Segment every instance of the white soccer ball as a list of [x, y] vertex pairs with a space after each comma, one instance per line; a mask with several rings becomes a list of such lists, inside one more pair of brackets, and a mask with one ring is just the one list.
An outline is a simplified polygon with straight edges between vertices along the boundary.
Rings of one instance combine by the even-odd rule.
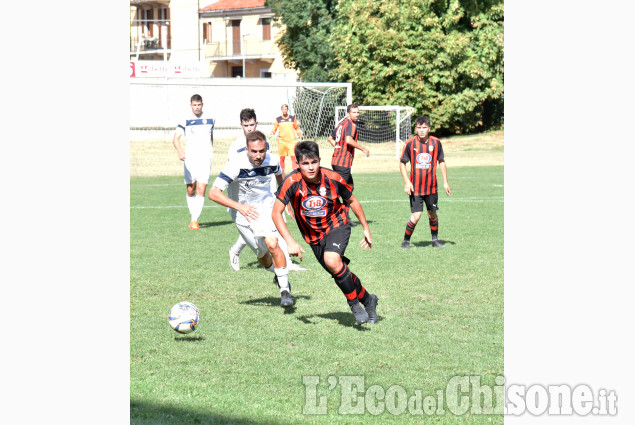
[[198, 308], [193, 303], [186, 301], [175, 304], [169, 311], [168, 320], [171, 327], [177, 332], [183, 334], [187, 334], [193, 332], [198, 324], [200, 319], [200, 313]]

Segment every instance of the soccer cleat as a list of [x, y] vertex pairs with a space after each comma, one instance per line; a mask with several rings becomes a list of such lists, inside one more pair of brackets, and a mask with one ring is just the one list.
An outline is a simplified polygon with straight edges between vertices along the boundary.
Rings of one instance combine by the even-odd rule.
[[410, 241], [408, 240], [404, 240], [401, 245], [401, 248], [405, 249], [409, 249], [410, 247]]
[[364, 307], [368, 315], [368, 323], [373, 324], [377, 323], [378, 317], [376, 311], [376, 307], [378, 303], [378, 296], [369, 293], [366, 302], [364, 303]]
[[188, 227], [193, 230], [199, 230], [199, 223], [195, 221], [191, 221]]
[[230, 265], [230, 266], [233, 270], [238, 271], [240, 270], [239, 260], [239, 256], [232, 252], [231, 248], [229, 251]]
[[283, 307], [289, 307], [293, 305], [294, 301], [291, 295], [288, 291], [284, 290], [281, 293], [281, 301], [280, 305]]
[[435, 239], [436, 240], [432, 240], [432, 246], [435, 247], [444, 247], [445, 245], [437, 240]]
[[356, 299], [355, 300], [354, 304], [350, 305], [351, 310], [354, 315], [356, 320], [358, 324], [362, 324], [366, 323], [369, 319], [369, 316], [365, 309], [362, 306], [360, 302]]

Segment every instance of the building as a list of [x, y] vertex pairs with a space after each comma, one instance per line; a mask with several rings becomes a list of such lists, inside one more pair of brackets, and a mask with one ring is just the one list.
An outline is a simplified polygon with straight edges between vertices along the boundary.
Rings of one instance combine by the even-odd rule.
[[298, 77], [294, 70], [285, 68], [275, 41], [282, 30], [273, 25], [273, 12], [265, 6], [265, 0], [130, 0], [130, 52], [131, 62], [159, 61], [164, 65], [153, 67], [167, 73], [176, 66], [182, 69], [195, 67], [200, 76], [215, 77], [269, 78], [297, 81]]

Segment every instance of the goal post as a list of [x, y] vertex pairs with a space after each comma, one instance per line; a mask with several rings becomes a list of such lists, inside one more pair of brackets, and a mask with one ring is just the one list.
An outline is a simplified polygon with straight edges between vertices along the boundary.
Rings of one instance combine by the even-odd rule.
[[[393, 105], [385, 105], [383, 106], [359, 106], [360, 114], [357, 124], [359, 135], [358, 140], [363, 142], [372, 143], [380, 143], [395, 142], [395, 154], [398, 159], [400, 157], [403, 144], [412, 135], [411, 122], [411, 116], [414, 111], [414, 107]], [[335, 108], [335, 122], [338, 123], [347, 116], [346, 106], [339, 106]]]

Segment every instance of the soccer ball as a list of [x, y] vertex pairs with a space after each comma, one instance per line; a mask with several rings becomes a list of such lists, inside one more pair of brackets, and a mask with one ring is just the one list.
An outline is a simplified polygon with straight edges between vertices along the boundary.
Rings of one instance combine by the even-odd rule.
[[183, 334], [187, 334], [193, 332], [198, 324], [199, 323], [200, 315], [199, 310], [193, 303], [186, 301], [175, 304], [169, 311], [168, 320], [171, 327], [177, 332]]

